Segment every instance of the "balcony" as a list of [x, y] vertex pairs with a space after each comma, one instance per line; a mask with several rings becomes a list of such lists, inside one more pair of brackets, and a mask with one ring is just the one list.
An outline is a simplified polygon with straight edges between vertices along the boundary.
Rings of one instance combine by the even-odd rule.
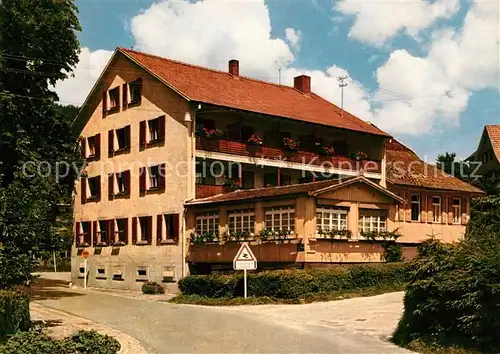
[[233, 191], [237, 189], [236, 188], [222, 185], [213, 185], [197, 184], [196, 187], [196, 199], [206, 198], [215, 195], [228, 193]]
[[245, 142], [237, 141], [224, 138], [217, 139], [198, 136], [196, 142], [196, 149], [201, 151], [212, 152], [251, 157], [264, 159], [281, 161], [321, 167], [352, 171], [356, 171], [363, 170], [363, 171], [377, 174], [381, 173], [381, 165], [380, 161], [365, 159], [356, 159], [341, 155], [326, 156], [318, 153], [304, 150], [290, 151], [284, 148], [261, 145], [252, 145]]

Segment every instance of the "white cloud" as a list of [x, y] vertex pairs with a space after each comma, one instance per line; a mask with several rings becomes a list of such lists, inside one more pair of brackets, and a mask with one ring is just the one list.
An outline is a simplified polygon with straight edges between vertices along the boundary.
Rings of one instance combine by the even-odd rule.
[[296, 30], [292, 28], [286, 28], [285, 33], [286, 40], [295, 51], [299, 51], [300, 47], [300, 43], [302, 39], [302, 33], [300, 30]]
[[113, 53], [112, 51], [102, 50], [90, 51], [88, 47], [83, 47], [79, 56], [79, 62], [74, 71], [74, 77], [57, 83], [55, 89], [59, 97], [60, 102], [65, 105], [69, 104], [78, 105], [82, 104], [92, 88]]
[[375, 76], [380, 87], [374, 98], [379, 107], [375, 110], [374, 120], [380, 127], [394, 133], [403, 133], [415, 135], [431, 132], [440, 128], [458, 125], [460, 116], [467, 108], [469, 98], [474, 91], [485, 89], [500, 89], [500, 52], [498, 52], [500, 37], [500, 26], [498, 22], [500, 7], [498, 3], [475, 1], [466, 15], [463, 26], [457, 29], [450, 29], [435, 32], [427, 56], [421, 57], [414, 56], [403, 50], [393, 51], [385, 64], [378, 68]]
[[154, 4], [132, 19], [131, 24], [132, 33], [136, 41], [136, 48], [143, 51], [173, 58], [187, 62], [219, 69], [227, 70], [227, 62], [231, 59], [241, 59], [240, 69], [243, 74], [267, 80], [275, 80], [278, 75], [278, 68], [287, 66], [295, 59], [289, 46], [282, 38], [271, 38], [271, 23], [268, 9], [263, 0], [243, 2], [231, 2], [211, 0], [200, 1], [194, 3], [187, 0], [166, 0]]
[[457, 12], [459, 5], [459, 0], [438, 0], [434, 1], [420, 0], [387, 1], [383, 2], [375, 0], [342, 0], [334, 3], [334, 9], [342, 14], [355, 17], [354, 23], [349, 32], [349, 36], [360, 41], [376, 45], [382, 45], [391, 38], [400, 33], [405, 33], [415, 38], [424, 29], [428, 28], [441, 18], [448, 18]]

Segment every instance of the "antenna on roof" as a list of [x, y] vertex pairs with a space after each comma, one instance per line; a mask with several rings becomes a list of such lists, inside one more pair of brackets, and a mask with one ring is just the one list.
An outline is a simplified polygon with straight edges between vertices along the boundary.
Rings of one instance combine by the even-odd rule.
[[341, 117], [343, 117], [344, 110], [343, 107], [344, 87], [348, 86], [347, 82], [344, 82], [347, 80], [348, 76], [344, 75], [337, 78], [338, 82], [339, 82], [339, 86], [341, 90]]
[[282, 71], [281, 67], [278, 69], [279, 73], [279, 85], [281, 85], [281, 69]]

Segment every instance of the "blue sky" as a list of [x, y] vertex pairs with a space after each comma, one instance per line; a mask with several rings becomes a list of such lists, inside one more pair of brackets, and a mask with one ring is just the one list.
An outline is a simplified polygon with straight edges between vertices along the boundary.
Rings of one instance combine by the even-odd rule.
[[[463, 2], [456, 0], [414, 1], [409, 5], [386, 2], [326, 1], [257, 1], [252, 5], [242, 2], [197, 3], [185, 0], [169, 1], [133, 0], [77, 0], [83, 30], [79, 35], [82, 48], [81, 63], [72, 82], [66, 83], [57, 89], [63, 103], [78, 103], [85, 95], [115, 46], [125, 46], [198, 64], [224, 69], [230, 55], [238, 58], [244, 74], [272, 81], [277, 81], [277, 67], [283, 68], [283, 83], [289, 83], [294, 74], [306, 72], [312, 76], [312, 89], [339, 105], [339, 93], [336, 76], [347, 73], [351, 79], [345, 91], [347, 109], [362, 118], [373, 122], [411, 147], [422, 157], [426, 156], [432, 161], [439, 152], [451, 151], [464, 158], [474, 150], [484, 124], [500, 124], [499, 11], [497, 3]], [[287, 38], [287, 29], [296, 35]], [[69, 94], [76, 91], [85, 92], [79, 95]]]

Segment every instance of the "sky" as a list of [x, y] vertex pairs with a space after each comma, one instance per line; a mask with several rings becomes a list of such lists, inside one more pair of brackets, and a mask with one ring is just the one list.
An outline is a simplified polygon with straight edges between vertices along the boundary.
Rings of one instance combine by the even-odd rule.
[[311, 76], [312, 90], [340, 106], [340, 90], [337, 78], [346, 74], [348, 86], [344, 88], [344, 108], [360, 118], [373, 123], [416, 151], [424, 159], [432, 163], [439, 152], [454, 152], [463, 159], [475, 150], [484, 124], [500, 124], [500, 6], [498, 1], [420, 0], [333, 0], [218, 1], [214, 0], [76, 0], [82, 31], [78, 35], [81, 45], [80, 62], [74, 72], [74, 77], [58, 84], [56, 90], [63, 104], [82, 104], [115, 48], [120, 46], [226, 71], [229, 59], [240, 60], [240, 74], [268, 81], [292, 85], [294, 76], [305, 74]]

